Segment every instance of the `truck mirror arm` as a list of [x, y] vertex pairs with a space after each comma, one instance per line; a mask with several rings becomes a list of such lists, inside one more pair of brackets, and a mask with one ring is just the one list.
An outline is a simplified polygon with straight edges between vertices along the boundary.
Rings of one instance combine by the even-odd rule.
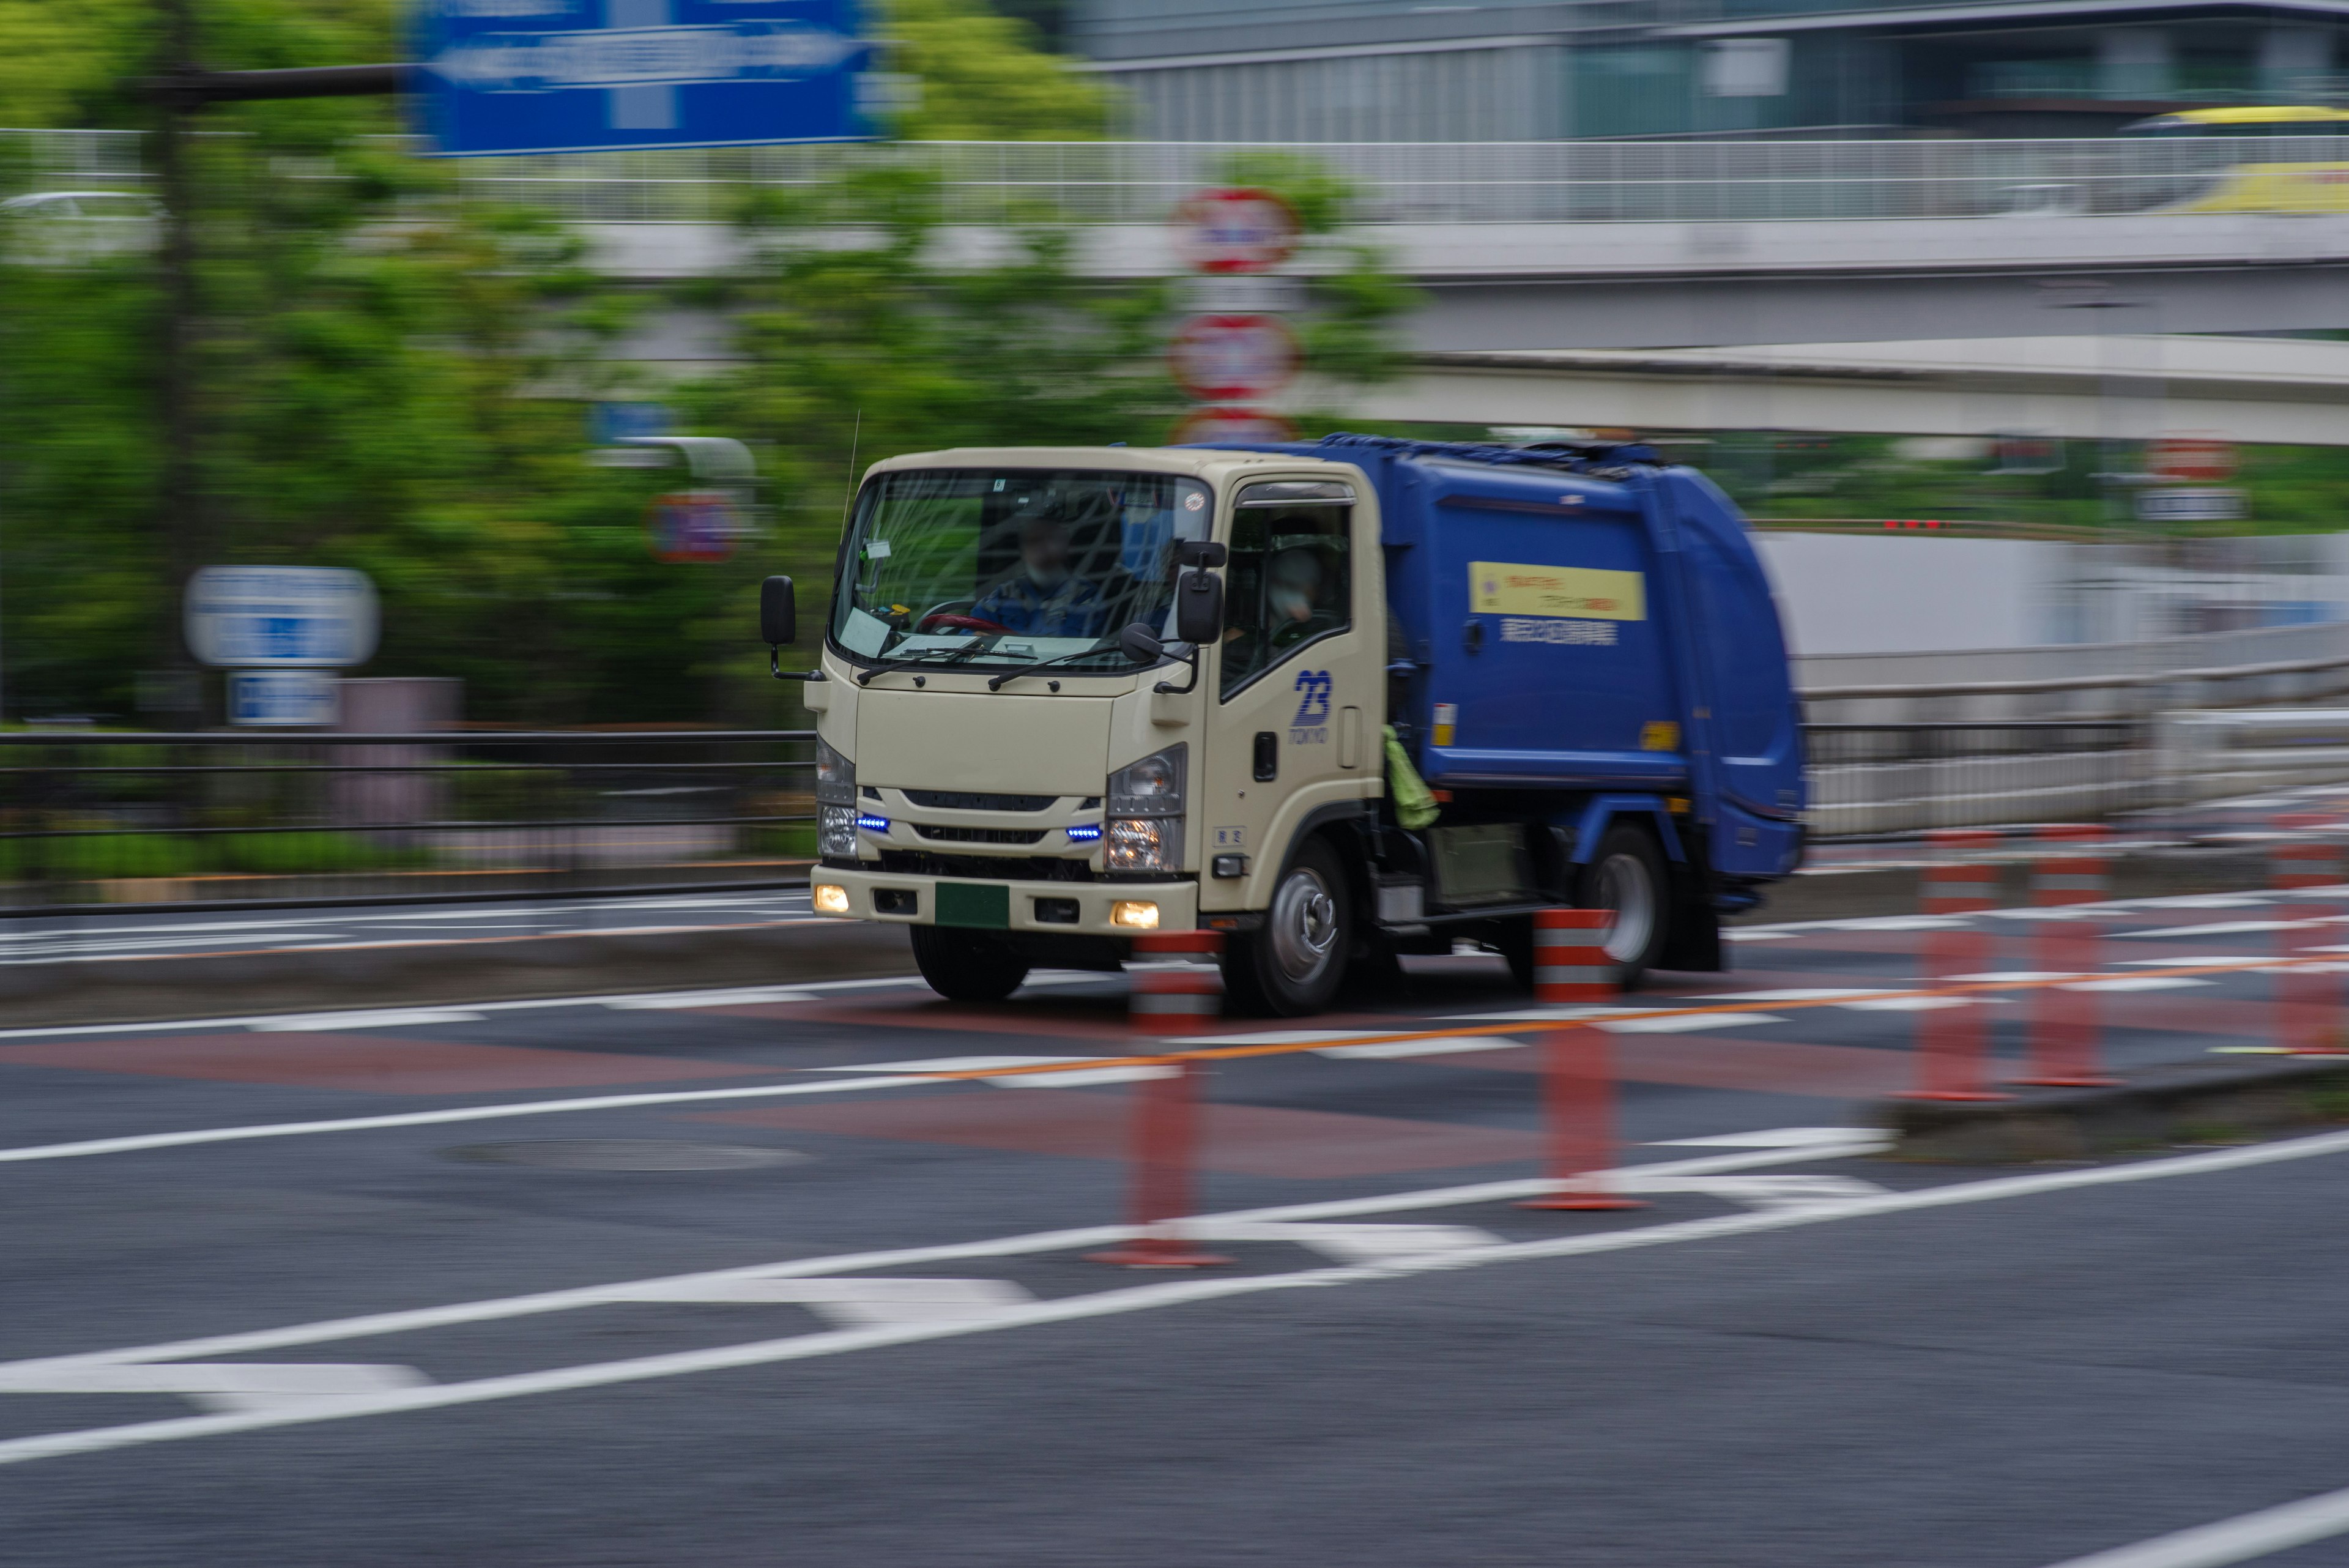
[[1188, 665], [1189, 672], [1188, 680], [1179, 688], [1169, 681], [1158, 681], [1154, 687], [1154, 692], [1164, 694], [1186, 694], [1195, 690], [1198, 682], [1201, 664], [1200, 650], [1196, 645], [1185, 645], [1188, 651], [1171, 655]]
[[780, 667], [781, 645], [770, 645], [771, 674], [774, 679], [789, 680], [812, 681], [822, 681], [828, 679], [821, 669], [801, 671], [782, 671]]

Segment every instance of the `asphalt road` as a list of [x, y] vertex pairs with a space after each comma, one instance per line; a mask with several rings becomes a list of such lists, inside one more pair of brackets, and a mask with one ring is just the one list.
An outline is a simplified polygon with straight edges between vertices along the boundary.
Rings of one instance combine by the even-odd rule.
[[[2130, 1165], [1982, 1171], [1890, 1164], [1850, 1129], [1864, 1103], [1914, 1081], [1913, 1036], [1951, 1013], [1911, 995], [1920, 941], [1952, 929], [1910, 919], [1746, 929], [1733, 976], [1669, 976], [1608, 1039], [1618, 1071], [1629, 1213], [1520, 1210], [1542, 1156], [1537, 1020], [1487, 957], [1421, 961], [1407, 993], [1316, 1024], [1338, 1038], [1215, 1068], [1200, 1160], [1202, 1233], [1232, 1264], [1191, 1274], [1116, 1270], [1085, 1259], [1120, 1233], [1133, 1068], [1081, 1065], [1131, 1050], [1114, 978], [1046, 974], [1005, 1005], [954, 1006], [901, 981], [1, 1034], [0, 1564], [115, 1564], [1237, 1563], [1915, 1564], [2038, 1568], [2348, 1488], [2349, 1329], [2332, 1241], [2349, 1194], [2349, 1137], [2148, 1158]], [[2135, 1073], [2338, 1023], [2339, 986], [2258, 972], [2262, 954], [2349, 942], [2341, 902], [2234, 894], [2112, 909], [2092, 985], [2108, 1061]], [[2256, 1518], [2228, 1526], [2216, 1555], [2120, 1557], [2098, 1567], [2349, 1561], [2346, 1509], [2336, 1526]], [[1987, 974], [2040, 973], [2047, 921], [2013, 910], [1971, 918]], [[1972, 1004], [2011, 1064], [2044, 985]], [[1009, 1077], [1004, 1057], [1070, 1060], [1060, 1076]], [[1230, 1020], [1224, 1039], [1290, 1033]]]

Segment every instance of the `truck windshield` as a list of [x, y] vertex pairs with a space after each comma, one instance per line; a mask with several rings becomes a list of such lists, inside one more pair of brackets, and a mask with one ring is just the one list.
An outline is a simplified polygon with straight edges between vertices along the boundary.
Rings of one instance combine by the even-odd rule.
[[1019, 666], [1058, 658], [1075, 673], [1093, 667], [1092, 653], [1104, 671], [1131, 665], [1115, 642], [1118, 632], [1137, 620], [1167, 633], [1173, 594], [1173, 544], [1207, 538], [1213, 515], [1206, 485], [1175, 475], [1076, 470], [923, 469], [884, 473], [862, 492], [834, 606], [831, 639], [844, 651], [870, 661], [956, 651], [958, 667]]

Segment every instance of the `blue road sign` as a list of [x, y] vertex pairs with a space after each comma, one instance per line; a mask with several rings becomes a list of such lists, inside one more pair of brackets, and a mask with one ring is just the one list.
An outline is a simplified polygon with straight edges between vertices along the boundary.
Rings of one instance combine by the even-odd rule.
[[856, 0], [415, 0], [423, 128], [443, 155], [479, 155], [856, 140], [876, 134], [859, 109], [859, 86], [871, 49], [859, 36]]

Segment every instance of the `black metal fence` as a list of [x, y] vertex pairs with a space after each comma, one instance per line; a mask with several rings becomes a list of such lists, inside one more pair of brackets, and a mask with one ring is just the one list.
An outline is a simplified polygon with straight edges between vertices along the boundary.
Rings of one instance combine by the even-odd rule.
[[148, 733], [46, 731], [0, 734], [0, 911], [134, 904], [203, 905], [450, 898], [517, 892], [610, 892], [734, 887], [797, 880], [813, 853], [812, 732], [460, 732], [412, 734]]
[[[812, 732], [458, 732], [425, 734], [152, 733], [45, 731], [0, 734], [0, 914], [131, 905], [202, 906], [447, 900], [504, 895], [691, 891], [798, 883], [815, 853]], [[2121, 721], [1806, 725], [1814, 839], [1896, 837], [1930, 829], [2103, 820], [2158, 805], [2162, 784], [2152, 724]]]

